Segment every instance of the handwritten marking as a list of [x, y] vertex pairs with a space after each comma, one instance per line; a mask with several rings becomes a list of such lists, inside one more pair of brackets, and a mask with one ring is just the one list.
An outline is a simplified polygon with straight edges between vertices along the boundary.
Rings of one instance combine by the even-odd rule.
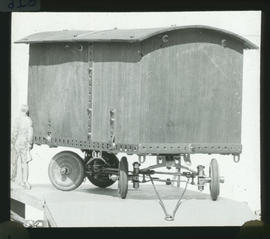
[[20, 11], [36, 11], [40, 10], [40, 0], [1, 0], [0, 3], [0, 11], [6, 12], [15, 11], [13, 12]]

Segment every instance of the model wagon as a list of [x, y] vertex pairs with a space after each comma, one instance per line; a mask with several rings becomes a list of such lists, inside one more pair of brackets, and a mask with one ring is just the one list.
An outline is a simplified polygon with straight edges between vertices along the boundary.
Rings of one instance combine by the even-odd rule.
[[[84, 159], [73, 152], [63, 151], [54, 156], [49, 166], [49, 177], [55, 187], [62, 190], [72, 190], [78, 187], [86, 176], [97, 187], [108, 187], [118, 180], [120, 197], [125, 198], [128, 190], [128, 180], [132, 181], [135, 188], [139, 187], [139, 183], [158, 180], [169, 184], [183, 176], [201, 190], [209, 183], [212, 200], [216, 200], [219, 194], [219, 183], [224, 180], [219, 176], [217, 160], [212, 159], [207, 176], [204, 170], [205, 166], [199, 165], [195, 171], [181, 164], [181, 159], [189, 163], [191, 154], [230, 154], [237, 161], [242, 150], [241, 141], [241, 112], [243, 57], [243, 50], [258, 48], [247, 40], [231, 32], [206, 26], [193, 26], [165, 28], [91, 31], [61, 31], [36, 33], [17, 42], [30, 44], [29, 65], [28, 102], [34, 130], [34, 144], [46, 144], [52, 147], [65, 146], [81, 149], [84, 153]], [[167, 173], [175, 176], [174, 179], [163, 180], [152, 175], [165, 173], [155, 169], [160, 167], [177, 167], [176, 171]], [[138, 162], [133, 164], [133, 170], [129, 171], [127, 156], [123, 156], [119, 162], [116, 154], [120, 152], [138, 155]], [[156, 164], [146, 168], [140, 167], [148, 155], [156, 156]]]

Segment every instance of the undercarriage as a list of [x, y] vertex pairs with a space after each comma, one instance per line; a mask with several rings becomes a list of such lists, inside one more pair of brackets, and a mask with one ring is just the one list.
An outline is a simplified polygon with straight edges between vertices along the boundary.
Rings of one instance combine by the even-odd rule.
[[[119, 161], [115, 154], [102, 151], [96, 151], [84, 150], [84, 157], [83, 159], [78, 155], [73, 152], [67, 151], [60, 152], [54, 156], [49, 166], [49, 176], [52, 183], [56, 188], [65, 191], [73, 190], [80, 186], [86, 176], [93, 185], [103, 188], [109, 187], [118, 180], [118, 194], [123, 200], [127, 197], [129, 182], [131, 182], [133, 188], [138, 189], [141, 183], [151, 183], [165, 215], [165, 219], [169, 221], [174, 220], [175, 214], [181, 203], [181, 201], [188, 185], [196, 185], [199, 191], [203, 191], [208, 183], [212, 200], [217, 200], [220, 192], [220, 183], [224, 183], [224, 178], [219, 175], [218, 163], [216, 159], [212, 159], [207, 173], [204, 165], [198, 165], [196, 171], [190, 168], [191, 163], [190, 154], [164, 154], [156, 155], [156, 163], [147, 167], [142, 167], [146, 160], [146, 155], [138, 155], [138, 161], [133, 163], [130, 169], [127, 157], [123, 156]], [[178, 188], [182, 182], [185, 186], [181, 194], [179, 192], [179, 198], [172, 214], [168, 213], [160, 195], [158, 191], [158, 187], [157, 182], [169, 185], [175, 184]], [[165, 174], [168, 178], [163, 178]]]

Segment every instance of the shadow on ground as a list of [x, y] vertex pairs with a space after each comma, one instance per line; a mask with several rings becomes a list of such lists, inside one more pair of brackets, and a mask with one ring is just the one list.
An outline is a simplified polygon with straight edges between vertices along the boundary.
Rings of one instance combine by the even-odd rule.
[[[153, 188], [152, 185], [145, 185], [137, 189], [130, 188], [127, 195], [127, 199], [142, 200], [150, 200], [157, 199], [157, 197]], [[168, 200], [172, 200], [179, 199], [179, 197], [182, 193], [183, 192], [183, 188], [179, 188], [171, 186], [158, 185], [157, 187], [156, 185], [157, 190], [162, 198], [163, 199]], [[94, 188], [90, 187], [92, 188], [81, 188], [77, 189], [78, 192], [94, 194], [112, 197], [119, 197], [118, 192], [118, 190], [114, 188]], [[210, 199], [210, 195], [198, 191], [198, 192], [190, 190], [187, 189], [183, 197], [183, 199], [198, 199], [202, 200], [206, 199], [208, 200]]]
[[[91, 197], [91, 195], [102, 196], [103, 199], [110, 198], [119, 198], [117, 184], [115, 184], [108, 188], [99, 188], [93, 185], [89, 184], [84, 184], [75, 190], [71, 191], [62, 191], [55, 188], [51, 185], [45, 184], [36, 184], [32, 186], [32, 190], [26, 191], [22, 189], [18, 189], [32, 195], [43, 195], [45, 194], [48, 199], [48, 195], [57, 195], [59, 196], [68, 194], [71, 195], [80, 195], [84, 197], [84, 198]], [[143, 200], [156, 200], [157, 198], [153, 186], [150, 184], [141, 184], [139, 189], [134, 189], [130, 183], [128, 193], [126, 199]], [[179, 188], [171, 185], [156, 185], [156, 188], [160, 195], [162, 199], [167, 200], [173, 200], [178, 199], [183, 192], [183, 187]], [[206, 200], [211, 200], [211, 196], [207, 193], [193, 190], [190, 190], [188, 186], [183, 198], [187, 200], [191, 199]]]

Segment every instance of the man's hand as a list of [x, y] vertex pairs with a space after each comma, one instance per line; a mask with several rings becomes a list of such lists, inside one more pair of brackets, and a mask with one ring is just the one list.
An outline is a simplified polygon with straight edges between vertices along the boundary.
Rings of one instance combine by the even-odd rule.
[[29, 144], [28, 145], [29, 150], [33, 149], [33, 143], [31, 143]]

